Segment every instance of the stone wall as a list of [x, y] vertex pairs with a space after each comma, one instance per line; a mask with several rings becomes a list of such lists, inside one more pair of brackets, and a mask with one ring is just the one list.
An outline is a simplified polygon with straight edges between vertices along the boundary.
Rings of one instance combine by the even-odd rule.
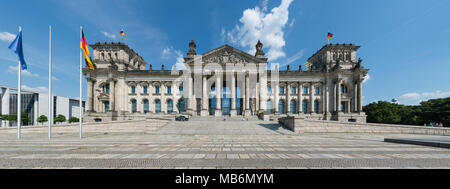
[[402, 125], [386, 124], [364, 123], [354, 123], [348, 122], [328, 121], [310, 120], [300, 117], [286, 117], [284, 118], [280, 118], [279, 122], [289, 129], [295, 132], [300, 133], [378, 133], [401, 134], [416, 134], [435, 135], [439, 135], [450, 136], [450, 128], [441, 128], [420, 126]]

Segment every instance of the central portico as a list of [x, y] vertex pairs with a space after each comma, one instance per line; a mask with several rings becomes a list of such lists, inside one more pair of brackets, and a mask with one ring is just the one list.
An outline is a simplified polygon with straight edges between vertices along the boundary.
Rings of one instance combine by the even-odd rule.
[[191, 40], [184, 64], [177, 64], [166, 70], [163, 64], [160, 70], [154, 70], [151, 64], [148, 70], [144, 69], [147, 63], [142, 58], [124, 43], [98, 43], [90, 46], [94, 49], [93, 63], [98, 67], [94, 70], [85, 69], [84, 73], [88, 82], [88, 95], [87, 112], [85, 116], [87, 121], [104, 121], [117, 120], [144, 119], [149, 116], [187, 114], [194, 116], [253, 116], [272, 115], [276, 116], [301, 115], [313, 119], [365, 122], [365, 115], [362, 111], [362, 81], [367, 72], [361, 65], [362, 60], [356, 60], [356, 52], [359, 47], [352, 44], [344, 44], [326, 45], [308, 60], [306, 69], [291, 70], [289, 65], [286, 70], [279, 70], [277, 64], [268, 70], [268, 61], [263, 50], [263, 45], [259, 40], [255, 47], [256, 53], [252, 55], [230, 46], [225, 45], [199, 55], [197, 54], [195, 42]]

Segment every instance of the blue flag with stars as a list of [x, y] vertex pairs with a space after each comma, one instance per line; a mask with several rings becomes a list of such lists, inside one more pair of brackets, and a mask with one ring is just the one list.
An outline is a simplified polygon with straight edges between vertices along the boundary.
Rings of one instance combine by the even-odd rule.
[[7, 47], [13, 51], [17, 54], [23, 71], [27, 69], [27, 67], [23, 54], [22, 36], [22, 31], [20, 30], [19, 29], [19, 33], [14, 40], [10, 45], [11, 46]]

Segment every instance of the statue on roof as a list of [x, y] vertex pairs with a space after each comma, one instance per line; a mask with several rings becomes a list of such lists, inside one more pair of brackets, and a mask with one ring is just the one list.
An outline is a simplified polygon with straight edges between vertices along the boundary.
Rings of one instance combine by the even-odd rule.
[[192, 55], [196, 55], [196, 45], [194, 41], [195, 40], [191, 40], [191, 42], [189, 44], [189, 52], [187, 54], [188, 56]]
[[263, 45], [260, 41], [259, 39], [258, 42], [255, 47], [256, 47], [256, 52], [255, 56], [258, 57], [264, 57], [265, 54], [262, 49], [263, 47]]

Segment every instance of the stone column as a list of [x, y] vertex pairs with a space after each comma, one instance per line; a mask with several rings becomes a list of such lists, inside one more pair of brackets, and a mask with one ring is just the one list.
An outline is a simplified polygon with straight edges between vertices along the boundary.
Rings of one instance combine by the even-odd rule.
[[231, 109], [230, 114], [231, 116], [235, 116], [237, 115], [236, 106], [236, 80], [234, 71], [230, 73], [231, 75]]
[[260, 84], [259, 91], [260, 89], [259, 94], [260, 107], [259, 109], [263, 112], [265, 112], [267, 107], [266, 100], [267, 102], [267, 93], [268, 95], [267, 88], [267, 77], [261, 74], [259, 74], [259, 86]]
[[193, 85], [193, 77], [191, 73], [189, 76], [189, 82], [188, 97], [187, 101], [188, 101], [187, 107], [188, 113], [192, 114], [193, 115], [194, 115], [193, 108], [193, 104], [195, 101], [193, 97], [193, 90], [194, 92]]
[[93, 102], [94, 98], [93, 91], [93, 81], [94, 83], [93, 79], [87, 79], [88, 83], [88, 87], [87, 87], [88, 92], [87, 101], [87, 112], [93, 112]]
[[300, 81], [298, 84], [298, 103], [297, 101], [298, 105], [298, 113], [301, 114], [302, 112], [302, 97], [303, 89], [303, 85]]
[[352, 107], [353, 111], [354, 112], [358, 112], [358, 84], [356, 81], [353, 86], [353, 109]]
[[288, 81], [287, 83], [286, 91], [287, 89], [286, 94], [286, 107], [287, 109], [286, 114], [289, 114], [290, 112], [290, 101], [291, 85]]
[[222, 90], [222, 84], [221, 75], [217, 75], [216, 80], [215, 87], [216, 85], [216, 107], [215, 116], [222, 116], [221, 106]]
[[309, 93], [310, 97], [309, 108], [309, 113], [313, 113], [314, 111], [314, 94], [315, 92], [314, 87], [314, 83], [311, 82], [310, 85], [309, 89], [310, 89]]
[[110, 105], [110, 112], [115, 112], [115, 82], [112, 78], [110, 81], [110, 99], [109, 97], [110, 101], [109, 99], [110, 103], [109, 103]]
[[336, 84], [337, 85], [336, 89], [337, 87], [337, 102], [336, 100], [337, 106], [337, 112], [341, 112], [342, 110], [340, 109], [341, 97], [341, 91], [340, 89], [341, 85], [339, 80]]
[[360, 80], [358, 83], [358, 112], [362, 112], [363, 111], [362, 100], [362, 83]]
[[272, 109], [273, 107], [275, 110], [275, 114], [279, 114], [279, 106], [278, 108], [279, 102], [279, 83], [276, 83], [275, 86], [271, 86], [273, 87], [272, 89], [274, 93], [274, 97]]
[[250, 85], [249, 76], [248, 74], [245, 74], [245, 114], [243, 115], [248, 116], [250, 116], [251, 115], [250, 110], [250, 88], [249, 83]]
[[209, 99], [207, 91], [207, 76], [203, 75], [205, 76], [202, 76], [202, 107], [201, 116], [207, 116], [209, 115], [208, 110], [208, 105]]

